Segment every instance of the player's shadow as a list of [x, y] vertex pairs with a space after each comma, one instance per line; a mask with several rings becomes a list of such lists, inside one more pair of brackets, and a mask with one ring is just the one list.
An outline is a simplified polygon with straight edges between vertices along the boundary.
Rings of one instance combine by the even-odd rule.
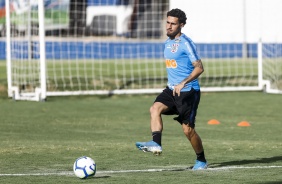
[[226, 166], [239, 165], [256, 164], [273, 163], [273, 162], [282, 161], [282, 156], [276, 156], [272, 157], [266, 158], [261, 158], [246, 160], [240, 160], [232, 161], [217, 163], [213, 163], [209, 164], [209, 168], [223, 167]]

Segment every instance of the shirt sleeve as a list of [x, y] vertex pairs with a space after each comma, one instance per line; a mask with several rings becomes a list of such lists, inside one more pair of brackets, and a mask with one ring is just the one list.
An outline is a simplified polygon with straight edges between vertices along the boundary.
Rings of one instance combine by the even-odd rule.
[[188, 56], [191, 62], [193, 62], [201, 59], [200, 58], [200, 57], [197, 52], [195, 44], [191, 41], [187, 41], [185, 42], [185, 46], [184, 48], [185, 52]]

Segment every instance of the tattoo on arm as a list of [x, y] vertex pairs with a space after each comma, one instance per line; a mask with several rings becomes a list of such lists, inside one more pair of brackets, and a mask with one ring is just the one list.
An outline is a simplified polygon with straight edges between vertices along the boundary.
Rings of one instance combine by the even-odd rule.
[[199, 68], [203, 69], [203, 65], [201, 61], [202, 60], [198, 60], [194, 62], [193, 63], [194, 68], [195, 67], [199, 67]]

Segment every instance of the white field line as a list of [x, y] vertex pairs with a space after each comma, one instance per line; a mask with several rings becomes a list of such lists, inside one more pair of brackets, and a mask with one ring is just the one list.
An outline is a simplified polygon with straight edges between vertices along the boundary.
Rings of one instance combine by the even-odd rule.
[[[180, 171], [189, 170], [193, 171], [191, 169], [185, 168], [181, 167], [183, 168], [159, 169], [152, 169], [134, 170], [117, 170], [101, 171], [97, 171], [96, 175], [97, 174], [106, 174], [125, 173], [146, 172], [153, 172], [172, 171]], [[243, 169], [265, 169], [282, 168], [282, 166], [231, 166], [227, 167], [221, 167], [209, 168], [205, 170], [207, 171], [226, 170]], [[0, 177], [3, 176], [52, 176], [50, 175], [59, 176], [65, 176], [69, 175], [70, 176], [75, 174], [71, 171], [65, 171], [67, 172], [48, 173], [25, 173], [7, 174], [1, 174], [0, 172]]]

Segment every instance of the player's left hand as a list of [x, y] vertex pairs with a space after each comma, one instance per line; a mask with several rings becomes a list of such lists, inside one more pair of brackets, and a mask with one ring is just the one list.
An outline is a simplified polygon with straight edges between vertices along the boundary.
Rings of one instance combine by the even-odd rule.
[[185, 84], [181, 83], [179, 84], [175, 86], [174, 85], [173, 95], [174, 97], [177, 93], [178, 96], [180, 96], [180, 93], [182, 89], [183, 89]]

